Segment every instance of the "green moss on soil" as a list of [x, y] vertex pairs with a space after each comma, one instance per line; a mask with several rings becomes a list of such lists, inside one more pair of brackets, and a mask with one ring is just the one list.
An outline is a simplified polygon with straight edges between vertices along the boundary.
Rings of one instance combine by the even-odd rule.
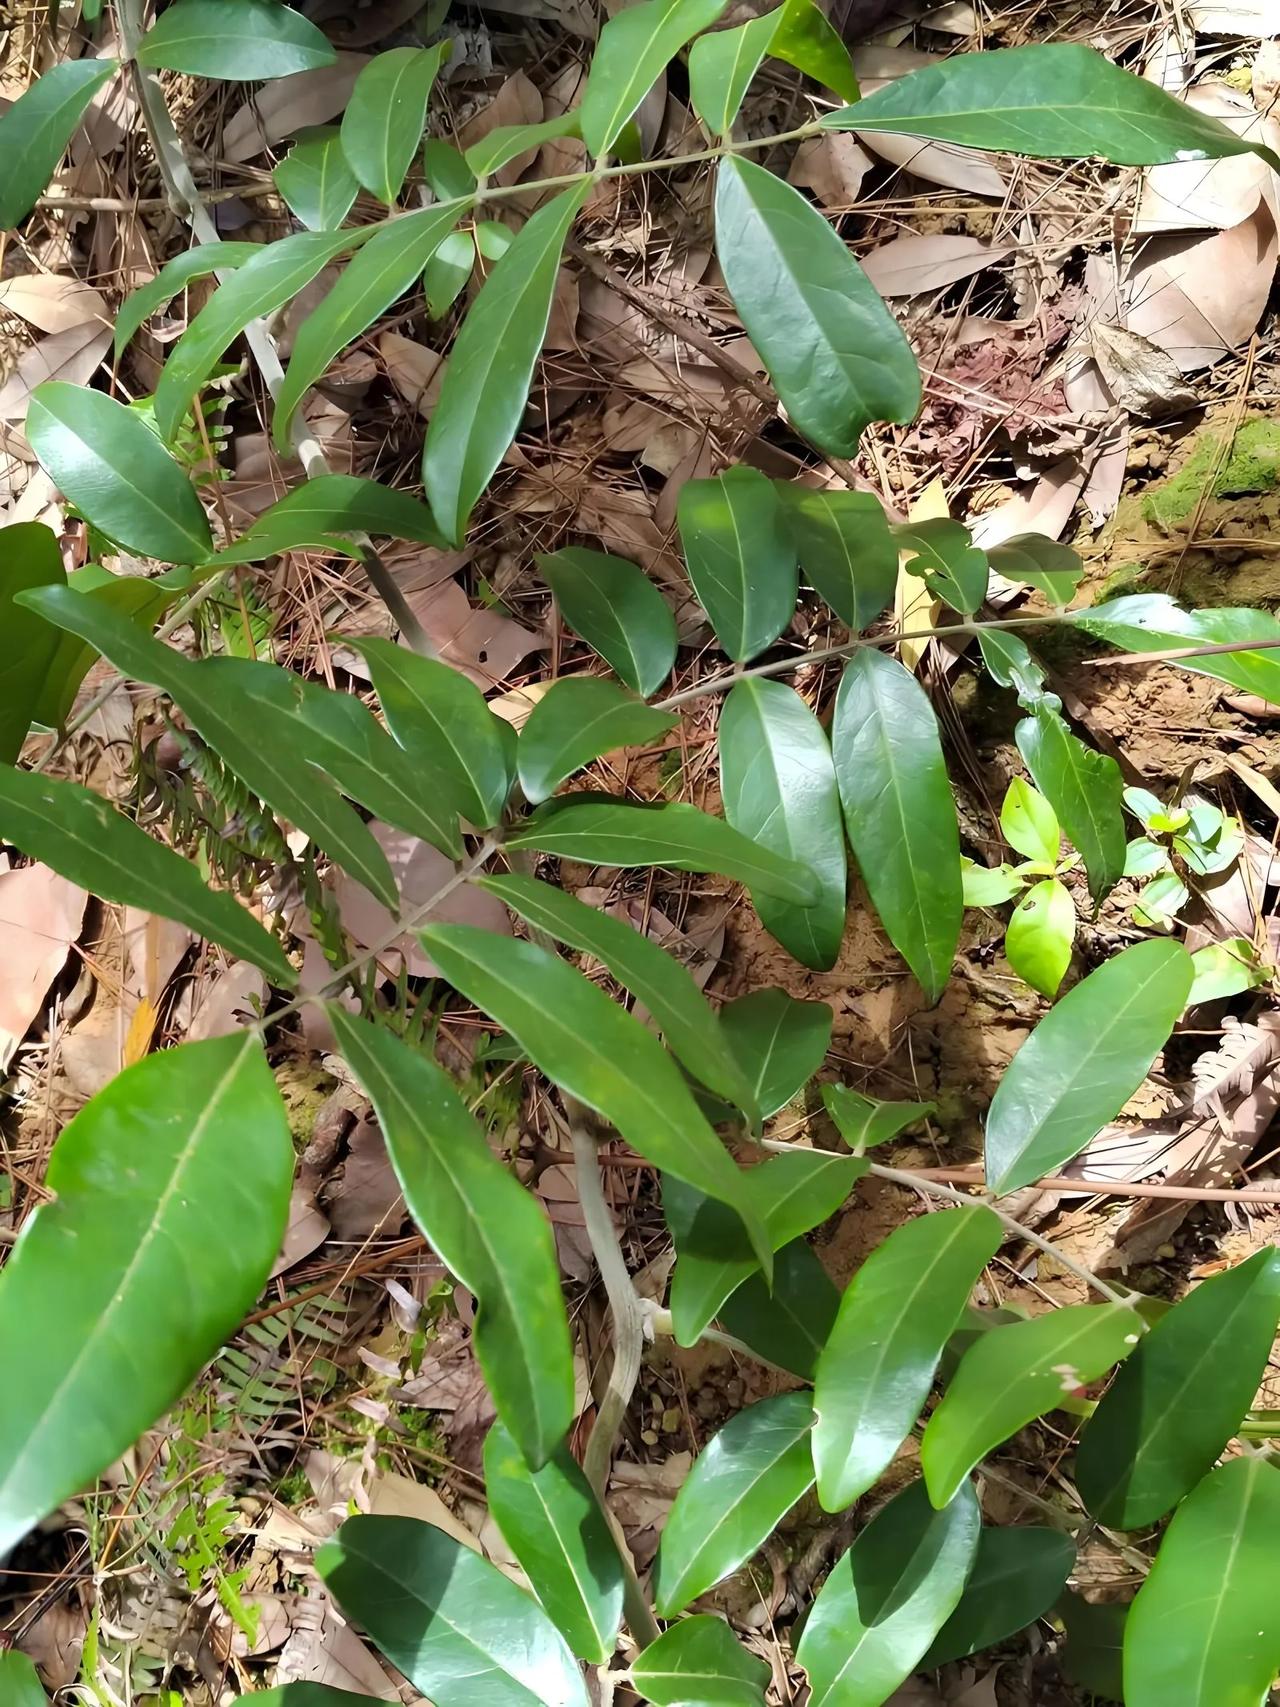
[[1190, 517], [1204, 496], [1223, 497], [1265, 494], [1280, 485], [1280, 422], [1254, 416], [1240, 424], [1227, 455], [1222, 459], [1223, 435], [1206, 430], [1199, 434], [1191, 454], [1176, 474], [1147, 490], [1141, 501], [1142, 515], [1164, 529], [1176, 528]]

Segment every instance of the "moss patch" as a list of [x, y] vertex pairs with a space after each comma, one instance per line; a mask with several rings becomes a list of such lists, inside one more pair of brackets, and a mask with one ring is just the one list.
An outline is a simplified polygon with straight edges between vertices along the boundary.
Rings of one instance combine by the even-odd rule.
[[1280, 423], [1255, 416], [1243, 422], [1235, 435], [1228, 453], [1223, 457], [1223, 434], [1206, 430], [1198, 435], [1190, 456], [1175, 475], [1153, 487], [1142, 497], [1142, 512], [1146, 519], [1167, 530], [1186, 522], [1205, 495], [1216, 497], [1265, 494], [1280, 485]]

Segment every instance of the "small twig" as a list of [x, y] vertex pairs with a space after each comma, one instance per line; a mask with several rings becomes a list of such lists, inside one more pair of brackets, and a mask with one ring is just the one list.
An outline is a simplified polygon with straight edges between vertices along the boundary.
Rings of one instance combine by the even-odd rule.
[[[1190, 1202], [1257, 1203], [1280, 1208], [1280, 1193], [1258, 1189], [1202, 1188], [1120, 1180], [1091, 1180], [1061, 1176], [1047, 1176], [1032, 1183], [1029, 1189], [1065, 1191], [1092, 1196], [1124, 1196], [1165, 1199]], [[982, 1187], [983, 1177], [981, 1168], [925, 1168], [911, 1173], [912, 1181], [931, 1181], [942, 1180]]]
[[1280, 636], [1248, 641], [1229, 642], [1174, 648], [1157, 651], [1121, 653], [1081, 661], [1088, 667], [1105, 667], [1113, 665], [1158, 663], [1193, 658], [1272, 650], [1280, 647]]

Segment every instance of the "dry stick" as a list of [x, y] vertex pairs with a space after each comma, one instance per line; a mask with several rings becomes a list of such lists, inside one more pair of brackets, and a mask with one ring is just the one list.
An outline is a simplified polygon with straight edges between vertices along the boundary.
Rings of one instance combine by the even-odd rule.
[[[1280, 1196], [1274, 1191], [1244, 1188], [1196, 1188], [1162, 1184], [1128, 1181], [1091, 1180], [1061, 1176], [1047, 1176], [1031, 1183], [1034, 1189], [1066, 1191], [1088, 1196], [1124, 1196], [1192, 1202], [1255, 1203], [1280, 1207]], [[926, 1168], [911, 1173], [911, 1180], [923, 1182], [939, 1180], [981, 1186], [984, 1179], [980, 1168]]]
[[1280, 647], [1280, 636], [1256, 640], [1218, 643], [1167, 649], [1159, 651], [1125, 653], [1081, 661], [1088, 667], [1103, 667], [1118, 664], [1167, 662], [1191, 658], [1273, 650]]

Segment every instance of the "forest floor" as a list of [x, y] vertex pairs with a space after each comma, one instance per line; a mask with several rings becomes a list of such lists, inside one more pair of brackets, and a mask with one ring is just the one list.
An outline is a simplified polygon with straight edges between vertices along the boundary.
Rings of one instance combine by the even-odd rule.
[[[1032, 528], [1073, 543], [1088, 566], [1076, 603], [1128, 590], [1172, 590], [1187, 604], [1280, 607], [1280, 436], [1275, 182], [1202, 164], [1156, 175], [1036, 164], [915, 143], [889, 157], [830, 132], [770, 161], [823, 206], [902, 317], [925, 368], [926, 405], [914, 425], [869, 433], [857, 474], [899, 516], [950, 511], [988, 544]], [[369, 1109], [309, 1017], [276, 1059], [300, 1159], [287, 1245], [257, 1313], [182, 1406], [115, 1468], [100, 1493], [67, 1510], [0, 1567], [0, 1637], [32, 1655], [46, 1685], [110, 1707], [151, 1699], [207, 1707], [271, 1682], [309, 1679], [411, 1702], [320, 1593], [310, 1554], [352, 1506], [451, 1524], [500, 1562], [510, 1560], [484, 1508], [479, 1449], [492, 1412], [469, 1346], [469, 1300], [413, 1232]], [[587, 541], [643, 564], [678, 608], [681, 688], [718, 669], [672, 538], [681, 484], [736, 459], [786, 479], [815, 467], [774, 407], [714, 265], [705, 167], [597, 187], [562, 271], [547, 349], [528, 416], [462, 551], [396, 546], [387, 563], [430, 639], [516, 722], [544, 684], [584, 662], [533, 572], [534, 553]], [[930, 1010], [856, 892], [843, 953], [831, 973], [806, 973], [763, 931], [740, 892], [716, 879], [597, 872], [563, 865], [560, 880], [677, 949], [714, 998], [772, 986], [831, 1004], [835, 1024], [825, 1075], [875, 1095], [935, 1102], [927, 1137], [898, 1145], [902, 1165], [962, 1169], [975, 1161], [994, 1084], [1045, 1006], [1007, 967], [995, 914], [971, 910], [948, 991]], [[0, 1243], [40, 1201], [48, 1149], [67, 1118], [127, 1063], [166, 1042], [225, 1031], [264, 993], [261, 977], [158, 918], [103, 908], [43, 866], [0, 868]], [[1018, 1211], [1070, 1254], [1164, 1298], [1278, 1236], [1273, 1210], [1195, 1201], [1196, 1189], [1244, 1181], [1280, 1195], [1270, 1124], [1280, 1090], [1266, 994], [1224, 1004], [1210, 1028], [1178, 1033], [1119, 1125], [1077, 1165], [1075, 1192], [1036, 1192]], [[89, 548], [20, 438], [27, 395], [45, 377], [107, 384], [114, 310], [186, 242], [121, 83], [90, 115], [48, 197], [0, 252], [0, 520], [53, 520], [76, 564]], [[1103, 663], [1077, 640], [1044, 647], [1066, 706], [1088, 737], [1155, 793], [1193, 788], [1244, 820], [1250, 839], [1238, 873], [1185, 927], [1198, 942], [1245, 934], [1271, 959], [1280, 939], [1267, 899], [1280, 823], [1280, 711], [1166, 664]], [[937, 54], [1050, 39], [1084, 39], [1270, 137], [1280, 78], [1274, 0], [1174, 7], [1184, 34], [1165, 28], [1163, 6], [883, 2], [854, 52], [864, 90]], [[339, 67], [261, 88], [165, 80], [221, 234], [265, 241], [291, 228], [269, 173], [297, 129], [333, 120], [365, 55], [415, 38], [416, 0], [346, 7], [304, 6], [344, 51]], [[576, 0], [481, 1], [445, 21], [463, 44], [432, 110], [434, 134], [469, 143], [497, 125], [552, 118], [576, 98], [596, 18]], [[306, 409], [331, 465], [416, 490], [422, 434], [456, 310], [435, 322], [412, 294], [338, 362]], [[730, 1413], [788, 1380], [711, 1344], [680, 1352], [664, 1345], [647, 1358], [613, 1485], [614, 1506], [643, 1568], [688, 1463]], [[559, 1115], [474, 1021], [449, 1019], [441, 1040], [553, 1220], [580, 1339], [581, 1433], [610, 1347]], [[333, 636], [393, 632], [387, 611], [347, 560], [297, 552], [243, 577], [206, 614], [229, 646], [359, 689], [361, 660]], [[119, 799], [135, 790], [159, 823], [195, 810], [189, 779], [167, 766], [154, 697], [96, 667], [80, 697], [92, 710], [53, 765]], [[914, 660], [941, 708], [969, 853], [994, 850], [1017, 708], [942, 641]], [[779, 1704], [798, 1699], [787, 1631], [808, 1590], [866, 1512], [831, 1520], [804, 1502], [761, 1556], [710, 1597], [772, 1665]], [[1045, 1624], [997, 1652], [909, 1684], [893, 1700], [918, 1707], [1071, 1707], [1090, 1698], [1062, 1669]], [[302, 476], [271, 450], [262, 386], [247, 367], [228, 385], [215, 508], [239, 528]], [[713, 702], [705, 701], [662, 749], [600, 761], [607, 788], [717, 807]], [[1080, 1510], [1061, 1464], [1070, 1440], [1045, 1420], [1005, 1448], [985, 1492], [1012, 1516]], [[651, 1175], [620, 1154], [607, 1175], [633, 1273], [658, 1298], [673, 1258]], [[913, 1191], [873, 1180], [811, 1242], [837, 1283], [919, 1203]], [[1015, 1243], [992, 1265], [987, 1301], [1033, 1309], [1083, 1296], [1074, 1273]], [[15, 7], [0, 52], [0, 100], [57, 57], [44, 4]], [[201, 282], [136, 340], [113, 382], [128, 399], [152, 390], [164, 352], [205, 297]], [[1128, 1595], [1147, 1564], [1142, 1548], [1090, 1531], [1076, 1585], [1101, 1602]], [[645, 152], [679, 155], [694, 131], [678, 66], [640, 110]], [[785, 66], [755, 82], [743, 116], [753, 135], [795, 125], [813, 103]], [[1137, 934], [1126, 880], [1096, 915], [1081, 907], [1080, 960], [1091, 965]], [[1150, 233], [1148, 284], [1125, 320], [1115, 312], [1114, 257], [1135, 232]], [[356, 944], [373, 942], [388, 915], [344, 878], [333, 881]], [[436, 887], [429, 852], [397, 835], [389, 849], [409, 899]], [[513, 168], [531, 179], [575, 168], [577, 143], [557, 140]], [[784, 1109], [775, 1133], [835, 1142], [820, 1105]], [[816, 650], [830, 642], [832, 618], [810, 600], [791, 635]], [[818, 661], [794, 678], [814, 706], [826, 707], [836, 678]], [[1160, 1119], [1192, 1086], [1210, 1111], [1193, 1124]], [[326, 276], [282, 319], [281, 344], [329, 280]], [[1185, 1187], [1175, 1200], [1129, 1195], [1133, 1183]]]

